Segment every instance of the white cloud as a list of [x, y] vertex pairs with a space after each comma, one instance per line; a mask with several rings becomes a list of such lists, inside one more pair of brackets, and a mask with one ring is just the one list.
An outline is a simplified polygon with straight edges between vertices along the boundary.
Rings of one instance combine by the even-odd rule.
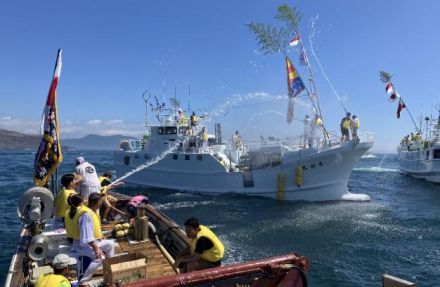
[[[94, 119], [96, 120], [84, 121], [79, 121], [65, 120], [60, 122], [60, 134], [62, 138], [79, 138], [89, 134], [108, 135], [120, 135], [137, 137], [141, 137], [144, 131], [144, 122], [126, 122], [120, 119], [108, 120], [104, 120]], [[0, 128], [28, 134], [40, 134], [40, 119], [36, 120], [24, 119], [8, 117], [2, 117], [0, 120]]]
[[91, 120], [86, 123], [89, 125], [98, 125], [102, 123], [102, 120]]
[[1, 118], [0, 123], [0, 128], [25, 133], [34, 134], [38, 134], [40, 131], [40, 120], [35, 120], [25, 119], [15, 118], [8, 116], [6, 116]]

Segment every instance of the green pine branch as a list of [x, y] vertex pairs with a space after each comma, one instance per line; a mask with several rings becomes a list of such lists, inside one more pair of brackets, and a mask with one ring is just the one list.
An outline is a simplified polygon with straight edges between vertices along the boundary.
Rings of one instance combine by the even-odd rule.
[[278, 7], [278, 13], [274, 17], [284, 23], [289, 31], [294, 32], [297, 30], [297, 27], [302, 17], [302, 15], [300, 11], [293, 7], [289, 7], [289, 6], [285, 4]]
[[380, 71], [379, 74], [381, 82], [386, 83], [387, 83], [391, 81], [392, 75], [389, 73], [384, 71]]
[[282, 45], [282, 38], [284, 33], [283, 30], [272, 26], [268, 24], [256, 23], [247, 24], [248, 28], [255, 33], [256, 39], [258, 43], [261, 52], [265, 54], [281, 52], [286, 51]]
[[299, 22], [301, 18], [301, 13], [296, 8], [292, 8], [287, 5], [278, 6], [278, 12], [274, 17], [282, 23], [281, 27], [276, 27], [269, 24], [255, 23], [246, 24], [247, 26], [255, 35], [260, 51], [264, 54], [276, 53], [281, 52], [285, 54], [289, 43], [296, 31]]

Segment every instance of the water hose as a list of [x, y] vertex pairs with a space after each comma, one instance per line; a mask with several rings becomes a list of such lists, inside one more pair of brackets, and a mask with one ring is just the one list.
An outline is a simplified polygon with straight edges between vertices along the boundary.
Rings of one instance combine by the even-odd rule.
[[163, 254], [170, 263], [177, 274], [181, 274], [180, 273], [179, 269], [174, 266], [175, 262], [174, 258], [172, 257], [162, 244], [157, 234], [156, 228], [152, 222], [148, 221], [148, 224], [155, 237], [156, 242], [159, 248]]

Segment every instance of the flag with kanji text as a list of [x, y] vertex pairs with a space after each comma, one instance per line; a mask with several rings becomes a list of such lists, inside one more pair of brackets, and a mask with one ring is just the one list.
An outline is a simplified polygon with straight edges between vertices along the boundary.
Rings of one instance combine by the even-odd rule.
[[43, 112], [41, 126], [41, 130], [42, 138], [37, 152], [35, 157], [33, 178], [36, 186], [46, 186], [50, 176], [54, 173], [62, 159], [62, 153], [59, 138], [59, 128], [57, 108], [56, 93], [57, 86], [60, 76], [62, 63], [61, 56], [62, 52], [60, 48], [58, 52], [55, 68], [48, 95], [46, 101]]

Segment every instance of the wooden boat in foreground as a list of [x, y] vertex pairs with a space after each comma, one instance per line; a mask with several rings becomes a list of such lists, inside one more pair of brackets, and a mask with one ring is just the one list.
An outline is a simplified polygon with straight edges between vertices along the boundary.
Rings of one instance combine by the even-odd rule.
[[[185, 232], [172, 220], [157, 209], [147, 204], [145, 208], [150, 226], [147, 240], [140, 242], [134, 242], [126, 237], [115, 239], [115, 257], [124, 254], [141, 254], [146, 257], [146, 273], [142, 281], [130, 282], [117, 281], [107, 285], [103, 285], [104, 272], [99, 269], [88, 286], [164, 286], [258, 286], [293, 286], [298, 287], [307, 286], [306, 272], [308, 263], [306, 258], [293, 253], [285, 255], [235, 264], [226, 265], [210, 269], [180, 274], [172, 267], [176, 256], [188, 248], [189, 242]], [[65, 234], [65, 229], [53, 223], [51, 193], [45, 188], [30, 188], [21, 198], [18, 205], [18, 213], [26, 227], [22, 230], [19, 242], [11, 263], [5, 287], [32, 286], [39, 275], [51, 272], [50, 263], [53, 257], [59, 253], [70, 253], [70, 247]], [[118, 198], [119, 208], [123, 209], [131, 197], [116, 193], [112, 194]], [[102, 227], [110, 233], [113, 228], [115, 221]]]

